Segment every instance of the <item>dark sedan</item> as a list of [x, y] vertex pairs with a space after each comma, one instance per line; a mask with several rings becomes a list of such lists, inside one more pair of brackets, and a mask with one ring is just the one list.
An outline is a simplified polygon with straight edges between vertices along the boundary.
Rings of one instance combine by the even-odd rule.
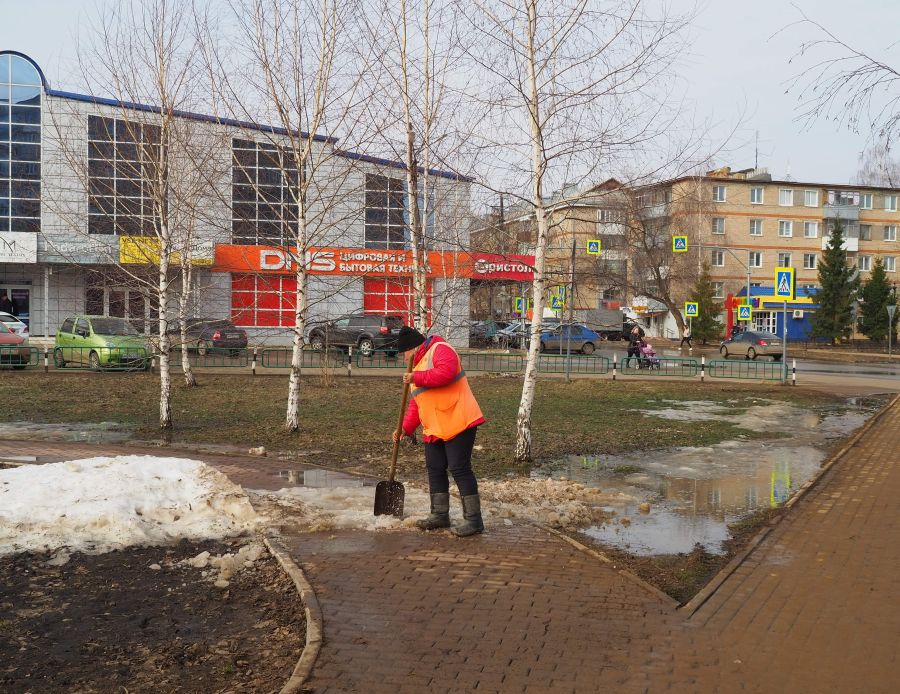
[[[231, 321], [220, 319], [190, 318], [185, 320], [186, 332], [186, 343], [183, 347], [197, 350], [199, 354], [204, 355], [211, 349], [223, 349], [235, 352], [240, 349], [246, 348], [248, 344], [248, 337], [246, 331], [234, 325]], [[180, 341], [180, 326], [176, 320], [168, 332], [175, 338], [175, 342]]]

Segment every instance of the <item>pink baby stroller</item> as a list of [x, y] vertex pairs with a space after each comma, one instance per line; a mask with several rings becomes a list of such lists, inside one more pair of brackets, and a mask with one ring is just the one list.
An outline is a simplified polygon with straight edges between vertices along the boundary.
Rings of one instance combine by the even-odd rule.
[[652, 345], [642, 340], [639, 349], [641, 357], [638, 361], [639, 368], [656, 369], [660, 369], [661, 365], [660, 360], [657, 356], [655, 351], [652, 346]]

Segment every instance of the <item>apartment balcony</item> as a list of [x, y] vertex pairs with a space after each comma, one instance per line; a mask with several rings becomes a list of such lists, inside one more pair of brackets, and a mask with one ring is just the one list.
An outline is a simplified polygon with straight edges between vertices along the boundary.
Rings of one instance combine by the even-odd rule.
[[641, 208], [639, 214], [642, 219], [652, 219], [666, 217], [669, 213], [669, 207], [667, 203], [660, 203], [662, 204], [649, 205]]
[[824, 215], [825, 219], [834, 219], [839, 218], [845, 221], [859, 221], [859, 207], [855, 205], [832, 205], [826, 204], [824, 207]]
[[[859, 238], [853, 238], [843, 237], [842, 242], [842, 249], [848, 252], [858, 252], [859, 248]], [[822, 249], [825, 250], [830, 241], [830, 236], [825, 236], [822, 240]]]

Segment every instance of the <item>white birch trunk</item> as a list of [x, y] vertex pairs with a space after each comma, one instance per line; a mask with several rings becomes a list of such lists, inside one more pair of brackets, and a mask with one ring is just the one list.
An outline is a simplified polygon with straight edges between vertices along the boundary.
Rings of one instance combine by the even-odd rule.
[[159, 415], [159, 425], [162, 430], [170, 430], [172, 426], [171, 397], [170, 344], [168, 333], [168, 305], [169, 291], [168, 268], [169, 264], [168, 229], [164, 222], [161, 226], [160, 243], [158, 293], [159, 315], [160, 388]]
[[298, 233], [301, 237], [298, 241], [295, 268], [295, 274], [297, 287], [295, 297], [296, 303], [291, 365], [285, 426], [288, 431], [295, 432], [300, 429], [300, 394], [302, 362], [302, 350], [304, 343], [304, 339], [307, 303], [307, 286], [308, 276], [306, 266], [304, 249], [306, 244], [305, 237], [305, 211], [301, 211], [298, 225], [304, 231]]
[[536, 58], [534, 40], [536, 29], [536, 0], [527, 0], [528, 20], [528, 38], [527, 57], [529, 97], [528, 104], [531, 125], [533, 184], [533, 204], [537, 228], [537, 240], [535, 252], [535, 266], [532, 287], [533, 314], [531, 332], [522, 392], [517, 418], [517, 427], [514, 459], [518, 464], [532, 460], [532, 414], [535, 391], [544, 300], [546, 251], [548, 232], [542, 194], [542, 187], [545, 163], [541, 146], [542, 138], [536, 68]]
[[186, 248], [182, 250], [181, 275], [182, 286], [179, 298], [179, 317], [180, 329], [181, 363], [186, 387], [193, 387], [198, 385], [189, 357], [186, 326], [187, 311], [192, 293], [192, 267], [191, 260]]

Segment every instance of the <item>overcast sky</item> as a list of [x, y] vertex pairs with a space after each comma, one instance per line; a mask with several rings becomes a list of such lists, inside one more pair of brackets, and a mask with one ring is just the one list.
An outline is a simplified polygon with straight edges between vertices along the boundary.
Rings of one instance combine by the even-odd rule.
[[[833, 123], [821, 121], [808, 128], [796, 121], [796, 95], [784, 93], [788, 82], [805, 64], [789, 65], [803, 38], [811, 38], [810, 29], [784, 29], [801, 16], [788, 0], [755, 0], [749, 3], [730, 0], [703, 0], [693, 30], [694, 44], [682, 61], [681, 74], [698, 119], [709, 119], [716, 125], [712, 135], [722, 137], [740, 123], [739, 129], [720, 163], [742, 168], [753, 166], [755, 133], [759, 133], [759, 166], [767, 166], [777, 178], [789, 173], [799, 181], [848, 182], [856, 175], [858, 155], [866, 144], [868, 133], [853, 134]], [[19, 50], [36, 60], [55, 89], [77, 89], [78, 85], [72, 78], [77, 36], [87, 37], [91, 18], [102, 0], [0, 0], [0, 49]], [[794, 3], [852, 45], [862, 47], [900, 67], [900, 4], [895, 0], [798, 0]], [[693, 0], [670, 0], [675, 9], [693, 7]]]

